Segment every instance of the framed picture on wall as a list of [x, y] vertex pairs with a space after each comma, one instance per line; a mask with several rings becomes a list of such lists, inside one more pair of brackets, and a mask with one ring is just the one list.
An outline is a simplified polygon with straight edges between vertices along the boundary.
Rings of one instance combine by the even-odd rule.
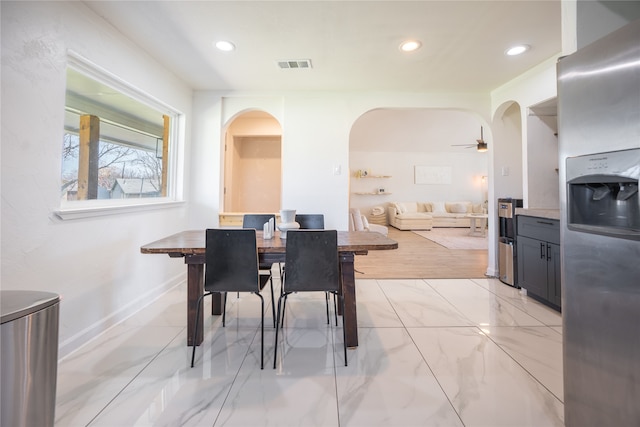
[[452, 168], [449, 166], [422, 166], [416, 165], [414, 168], [414, 180], [415, 184], [451, 184], [452, 180]]

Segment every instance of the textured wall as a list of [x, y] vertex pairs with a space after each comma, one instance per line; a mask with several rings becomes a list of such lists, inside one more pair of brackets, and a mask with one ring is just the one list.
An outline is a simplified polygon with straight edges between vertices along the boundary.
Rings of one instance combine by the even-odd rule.
[[[179, 260], [140, 254], [140, 246], [187, 226], [186, 207], [124, 213], [63, 221], [54, 214], [60, 208], [60, 180], [67, 51], [71, 50], [178, 110], [188, 113], [191, 107], [191, 91], [103, 22], [79, 2], [2, 2], [2, 254], [1, 289], [25, 289], [55, 292], [62, 296], [60, 324], [60, 357], [143, 306], [146, 299], [184, 279], [185, 269]], [[183, 145], [178, 152], [186, 153]], [[180, 179], [181, 187], [187, 181]]]

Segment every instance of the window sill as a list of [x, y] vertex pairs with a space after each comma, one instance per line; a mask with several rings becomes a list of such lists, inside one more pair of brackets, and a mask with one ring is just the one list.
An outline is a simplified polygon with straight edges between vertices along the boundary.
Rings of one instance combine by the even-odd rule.
[[67, 206], [63, 207], [59, 210], [53, 212], [57, 218], [65, 221], [79, 219], [124, 214], [134, 212], [174, 208], [185, 206], [185, 201], [177, 201], [164, 198], [161, 199], [152, 201], [146, 200], [127, 200], [120, 204], [115, 204], [111, 201], [102, 203], [98, 200], [94, 200], [87, 202], [71, 202]]

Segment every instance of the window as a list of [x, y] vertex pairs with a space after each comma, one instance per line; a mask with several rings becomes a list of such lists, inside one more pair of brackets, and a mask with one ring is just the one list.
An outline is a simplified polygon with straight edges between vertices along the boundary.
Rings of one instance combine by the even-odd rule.
[[61, 202], [61, 211], [90, 207], [102, 207], [149, 204], [173, 199], [170, 169], [173, 143], [178, 114], [105, 73], [93, 69], [71, 56], [67, 76], [67, 81], [60, 190]]

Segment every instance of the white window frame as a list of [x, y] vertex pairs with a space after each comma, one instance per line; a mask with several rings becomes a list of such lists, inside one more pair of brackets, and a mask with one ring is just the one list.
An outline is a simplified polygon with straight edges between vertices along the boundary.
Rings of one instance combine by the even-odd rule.
[[130, 212], [180, 207], [186, 203], [182, 200], [181, 184], [182, 180], [179, 176], [179, 159], [184, 131], [184, 115], [180, 112], [154, 97], [134, 87], [113, 74], [73, 52], [68, 52], [67, 67], [72, 68], [99, 82], [111, 87], [128, 96], [170, 117], [171, 123], [169, 138], [169, 158], [167, 166], [167, 196], [161, 197], [130, 199], [102, 199], [67, 201], [61, 200], [59, 209], [53, 213], [62, 220], [68, 220], [99, 216], [119, 214]]

